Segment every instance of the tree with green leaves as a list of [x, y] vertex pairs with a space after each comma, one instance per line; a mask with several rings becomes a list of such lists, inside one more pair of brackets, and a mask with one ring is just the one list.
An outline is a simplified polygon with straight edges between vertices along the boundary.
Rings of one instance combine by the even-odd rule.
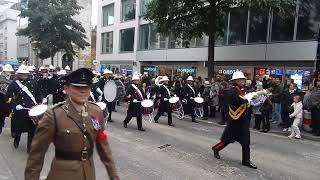
[[253, 10], [268, 13], [270, 11], [283, 17], [295, 15], [296, 3], [300, 2], [300, 8], [302, 13], [310, 11], [314, 4], [320, 0], [152, 0], [147, 6], [147, 10], [145, 18], [151, 22], [156, 24], [159, 32], [166, 35], [172, 34], [176, 37], [180, 37], [185, 40], [187, 40], [195, 37], [200, 39], [204, 34], [209, 37], [208, 56], [208, 78], [212, 78], [214, 75], [214, 56], [215, 38], [223, 36], [224, 31], [224, 17], [226, 13], [236, 7], [249, 8]]
[[51, 57], [51, 62], [53, 65], [53, 58], [58, 51], [63, 51], [71, 55], [76, 55], [76, 48], [84, 49], [85, 47], [90, 45], [86, 40], [85, 30], [81, 24], [72, 18], [79, 13], [82, 7], [77, 4], [77, 0], [28, 0], [28, 7], [22, 10], [20, 16], [23, 18], [28, 18], [29, 22], [27, 28], [19, 29], [17, 35], [29, 37], [39, 51], [38, 57], [42, 59]]

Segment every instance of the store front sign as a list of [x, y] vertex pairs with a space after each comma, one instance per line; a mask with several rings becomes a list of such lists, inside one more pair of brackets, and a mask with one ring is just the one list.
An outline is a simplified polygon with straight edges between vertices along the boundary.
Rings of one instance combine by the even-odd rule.
[[177, 68], [177, 72], [179, 72], [189, 74], [193, 74], [197, 71], [196, 70], [195, 68]]
[[156, 72], [156, 67], [149, 66], [151, 67], [144, 67], [143, 70], [145, 72]]
[[303, 77], [303, 75], [301, 74], [294, 74], [293, 76], [292, 74], [290, 78], [294, 81], [295, 84], [297, 84], [298, 89], [302, 89]]
[[218, 69], [218, 74], [223, 75], [231, 75], [235, 72], [237, 71], [241, 71], [242, 73], [242, 70], [236, 69], [220, 69], [219, 71]]

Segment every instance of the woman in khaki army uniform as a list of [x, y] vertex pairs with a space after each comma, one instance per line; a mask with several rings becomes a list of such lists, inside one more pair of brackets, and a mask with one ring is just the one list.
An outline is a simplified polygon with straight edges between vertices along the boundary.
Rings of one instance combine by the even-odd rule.
[[55, 154], [47, 180], [95, 180], [95, 171], [93, 157], [94, 145], [95, 143], [100, 158], [107, 170], [111, 180], [119, 180], [114, 163], [104, 127], [103, 121], [103, 114], [100, 108], [94, 104], [89, 103], [88, 99], [90, 95], [90, 86], [92, 83], [93, 73], [87, 69], [83, 68], [72, 73], [65, 77], [67, 83], [64, 88], [69, 98], [64, 102], [57, 105], [45, 113], [38, 126], [31, 146], [31, 150], [25, 171], [25, 180], [39, 180], [40, 173], [43, 165], [45, 154], [50, 144], [54, 142], [55, 148]]

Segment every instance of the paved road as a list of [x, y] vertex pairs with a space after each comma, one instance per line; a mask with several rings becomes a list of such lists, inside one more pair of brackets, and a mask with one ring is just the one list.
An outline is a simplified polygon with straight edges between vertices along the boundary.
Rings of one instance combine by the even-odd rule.
[[[222, 160], [216, 160], [211, 151], [211, 146], [219, 141], [223, 128], [213, 124], [202, 123], [196, 124], [190, 122], [190, 119], [182, 120], [174, 119], [175, 128], [167, 126], [165, 117], [162, 117], [159, 124], [151, 123], [144, 123], [146, 132], [137, 131], [135, 118], [130, 123], [127, 130], [122, 127], [122, 121], [125, 117], [125, 111], [121, 109], [113, 115], [115, 122], [108, 125], [108, 135], [121, 179], [128, 180], [220, 180], [228, 179], [245, 180], [265, 179], [268, 180], [320, 180], [320, 143], [315, 141], [303, 140], [298, 141], [290, 140], [285, 137], [271, 134], [263, 134], [256, 132], [251, 132], [251, 139], [252, 159], [258, 166], [259, 170], [253, 170], [241, 165], [241, 146], [236, 143], [229, 146], [221, 153]], [[0, 180], [22, 180], [27, 156], [25, 152], [26, 150], [26, 137], [25, 135], [18, 150], [13, 148], [8, 127], [0, 137]], [[95, 153], [97, 178], [99, 180], [108, 179], [106, 172]], [[42, 174], [43, 175], [47, 174], [53, 154], [53, 147], [50, 147]], [[166, 144], [170, 146], [163, 148], [158, 148]]]

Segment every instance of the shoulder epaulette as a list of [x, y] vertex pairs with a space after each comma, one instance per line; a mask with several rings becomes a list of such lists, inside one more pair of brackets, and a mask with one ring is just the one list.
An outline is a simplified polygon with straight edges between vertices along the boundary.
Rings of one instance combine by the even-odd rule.
[[66, 101], [61, 101], [63, 102], [60, 102], [56, 104], [53, 105], [52, 108], [53, 109], [57, 108], [62, 106]]

